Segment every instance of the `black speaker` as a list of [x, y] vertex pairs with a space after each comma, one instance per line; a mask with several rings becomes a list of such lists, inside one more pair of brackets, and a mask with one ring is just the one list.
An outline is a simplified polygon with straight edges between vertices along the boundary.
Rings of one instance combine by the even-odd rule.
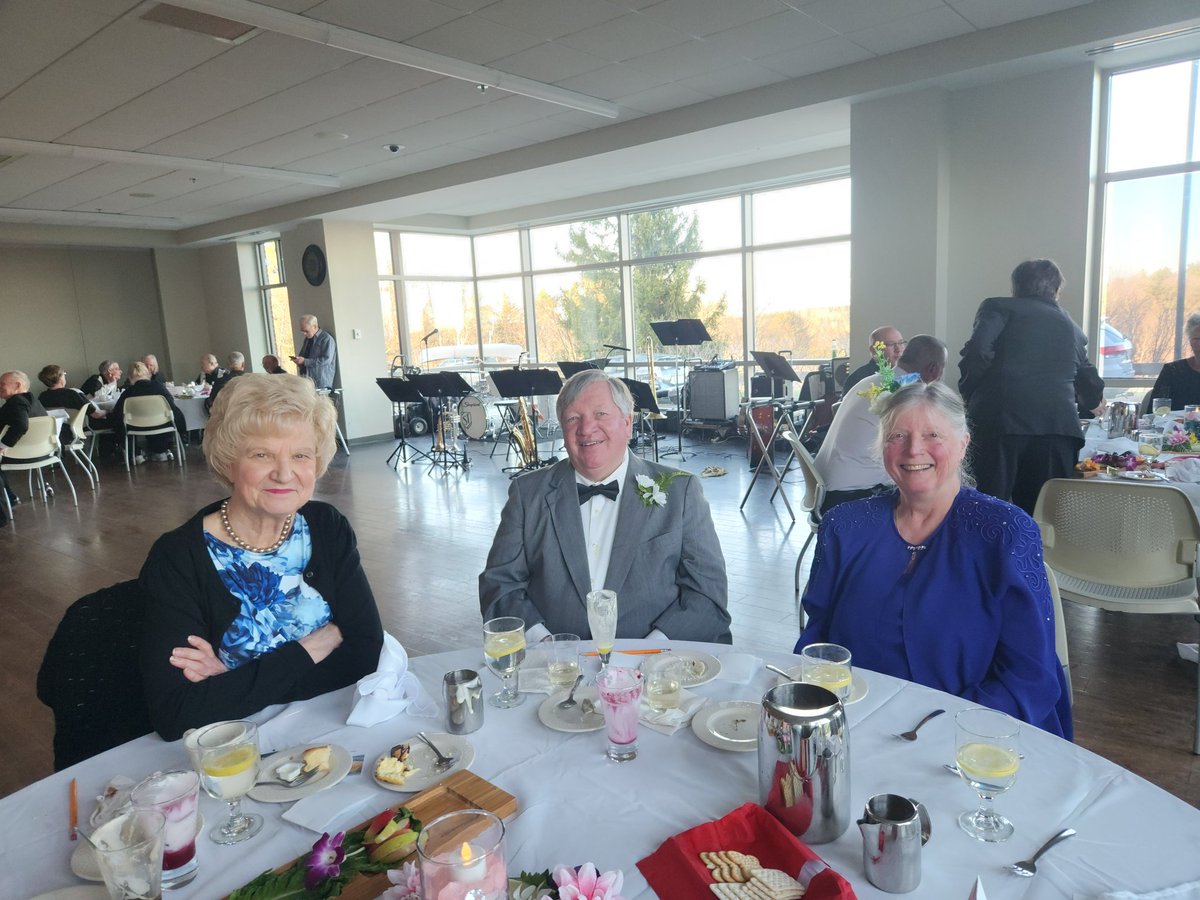
[[733, 418], [737, 414], [739, 403], [738, 374], [736, 369], [728, 369], [721, 371], [694, 371], [688, 376], [689, 418], [702, 420], [723, 421]]
[[755, 398], [764, 398], [768, 397], [776, 399], [790, 398], [791, 392], [791, 382], [784, 379], [773, 379], [763, 373], [758, 373], [751, 378], [751, 396]]

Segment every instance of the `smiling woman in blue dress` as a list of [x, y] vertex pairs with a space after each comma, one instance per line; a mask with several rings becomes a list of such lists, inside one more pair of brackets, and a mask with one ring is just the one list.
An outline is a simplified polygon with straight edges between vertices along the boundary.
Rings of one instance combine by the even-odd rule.
[[271, 704], [308, 698], [352, 683], [375, 668], [382, 643], [381, 623], [350, 525], [332, 506], [311, 500], [314, 486], [335, 451], [335, 407], [317, 394], [311, 381], [295, 376], [246, 375], [229, 383], [214, 405], [204, 436], [204, 453], [217, 480], [232, 491], [228, 499], [205, 507], [181, 527], [162, 536], [152, 548], [139, 579], [147, 600], [141, 667], [151, 719], [160, 736], [173, 741], [186, 729], [219, 720], [243, 718]]
[[809, 618], [795, 651], [811, 643], [833, 642], [850, 648], [854, 664], [933, 687], [1002, 711], [1058, 735], [1072, 738], [1070, 699], [1055, 651], [1053, 609], [1043, 563], [1040, 533], [1032, 519], [1017, 507], [963, 485], [961, 468], [969, 441], [962, 402], [952, 389], [936, 381], [902, 388], [889, 400], [880, 417], [880, 452], [897, 491], [837, 506], [822, 521], [812, 573], [802, 602]]

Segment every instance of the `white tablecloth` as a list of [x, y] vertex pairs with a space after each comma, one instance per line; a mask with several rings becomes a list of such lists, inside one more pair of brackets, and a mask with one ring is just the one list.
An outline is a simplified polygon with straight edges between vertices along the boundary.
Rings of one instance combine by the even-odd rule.
[[[1085, 433], [1085, 444], [1078, 457], [1081, 461], [1101, 452], [1110, 453], [1138, 452], [1138, 444], [1134, 439], [1126, 437], [1108, 438], [1103, 428], [1094, 422]], [[1200, 516], [1200, 483], [1171, 480], [1160, 482], [1147, 481], [1137, 483], [1156, 485], [1169, 485], [1177, 488], [1185, 493]], [[1170, 461], [1178, 455], [1164, 451], [1159, 458], [1169, 465]], [[1106, 478], [1105, 474], [1093, 477]], [[1195, 454], [1183, 454], [1189, 456]]]
[[204, 410], [204, 397], [194, 396], [192, 397], [175, 397], [174, 402], [183, 414], [187, 431], [205, 430], [208, 417]]
[[[991, 845], [974, 841], [956, 827], [956, 814], [975, 805], [975, 793], [941, 766], [954, 758], [954, 712], [968, 705], [963, 700], [886, 676], [868, 673], [868, 696], [849, 707], [853, 817], [869, 796], [882, 792], [902, 793], [928, 805], [934, 830], [924, 854], [923, 881], [912, 897], [965, 900], [978, 874], [990, 900], [1089, 897], [1108, 889], [1146, 891], [1200, 878], [1200, 812], [1135, 775], [1079, 747], [1032, 728], [1022, 730], [1024, 760], [1016, 786], [996, 804], [1016, 824], [1016, 834], [1007, 844]], [[758, 801], [757, 754], [724, 752], [704, 744], [687, 728], [669, 737], [641, 727], [637, 760], [618, 764], [604, 759], [605, 733], [565, 734], [543, 728], [535, 713], [543, 695], [531, 694], [521, 707], [509, 710], [486, 709], [484, 728], [469, 737], [478, 752], [471, 770], [515, 795], [521, 808], [508, 824], [509, 872], [593, 861], [601, 868], [623, 868], [629, 900], [654, 897], [634, 864], [671, 835], [719, 817], [747, 801]], [[68, 782], [79, 778], [81, 818], [85, 823], [94, 797], [114, 773], [138, 778], [157, 768], [189, 765], [182, 745], [147, 736], [60, 772], [0, 801], [0, 896], [19, 899], [78, 883], [67, 865], [73, 846], [67, 839]], [[367, 763], [418, 730], [445, 730], [442, 721], [401, 716], [370, 729], [344, 726], [353, 689], [268, 711], [263, 740], [278, 749], [320, 738], [366, 754]], [[245, 801], [245, 806], [266, 815], [265, 831], [244, 844], [220, 848], [205, 837], [199, 843], [200, 873], [195, 883], [171, 896], [209, 899], [225, 894], [263, 870], [307, 852], [317, 835], [280, 819], [285, 806]], [[850, 881], [861, 898], [886, 898], [863, 877], [861, 836], [853, 823], [841, 839], [813, 848]], [[345, 824], [353, 824], [406, 797], [378, 788], [366, 774], [350, 777], [330, 790], [346, 797]], [[412, 668], [436, 697], [445, 671], [466, 666], [483, 670], [481, 649], [471, 649], [412, 659]], [[1043, 840], [1067, 825], [1079, 833], [1040, 861], [1038, 877], [1028, 881], [1007, 873], [1005, 864], [1028, 857]], [[715, 681], [694, 690], [711, 698], [758, 700], [775, 677], [760, 669], [747, 684]], [[949, 712], [926, 725], [916, 743], [905, 743], [892, 736], [938, 706]], [[209, 823], [217, 822], [225, 806], [202, 795], [202, 808]], [[731, 647], [671, 642], [676, 649], [694, 645], [722, 657]], [[795, 657], [768, 653], [768, 661], [794, 666]], [[485, 673], [485, 690], [493, 693], [499, 682]], [[1131, 741], [1153, 738], [1130, 734]]]

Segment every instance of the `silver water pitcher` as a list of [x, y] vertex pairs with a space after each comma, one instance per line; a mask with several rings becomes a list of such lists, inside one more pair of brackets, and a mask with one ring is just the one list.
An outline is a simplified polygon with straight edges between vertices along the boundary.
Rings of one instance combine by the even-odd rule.
[[863, 838], [863, 858], [865, 874], [870, 882], [881, 890], [892, 893], [906, 893], [914, 890], [920, 885], [922, 847], [928, 840], [932, 829], [927, 809], [915, 800], [892, 794], [880, 794], [869, 799], [865, 805], [863, 817], [857, 823]]
[[790, 681], [771, 689], [763, 697], [758, 740], [760, 803], [796, 836], [811, 844], [833, 841], [847, 829], [851, 821], [849, 732], [843, 707], [835, 694], [819, 686]]

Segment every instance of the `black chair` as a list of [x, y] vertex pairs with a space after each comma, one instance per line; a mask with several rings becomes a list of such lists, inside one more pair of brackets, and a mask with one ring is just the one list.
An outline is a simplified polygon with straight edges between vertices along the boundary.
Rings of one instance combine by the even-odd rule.
[[148, 710], [144, 699], [139, 664], [139, 652], [144, 612], [144, 599], [137, 581], [125, 581], [81, 598], [68, 608], [47, 648], [37, 678], [37, 697], [53, 711], [55, 718], [54, 754], [56, 771], [152, 731]]

